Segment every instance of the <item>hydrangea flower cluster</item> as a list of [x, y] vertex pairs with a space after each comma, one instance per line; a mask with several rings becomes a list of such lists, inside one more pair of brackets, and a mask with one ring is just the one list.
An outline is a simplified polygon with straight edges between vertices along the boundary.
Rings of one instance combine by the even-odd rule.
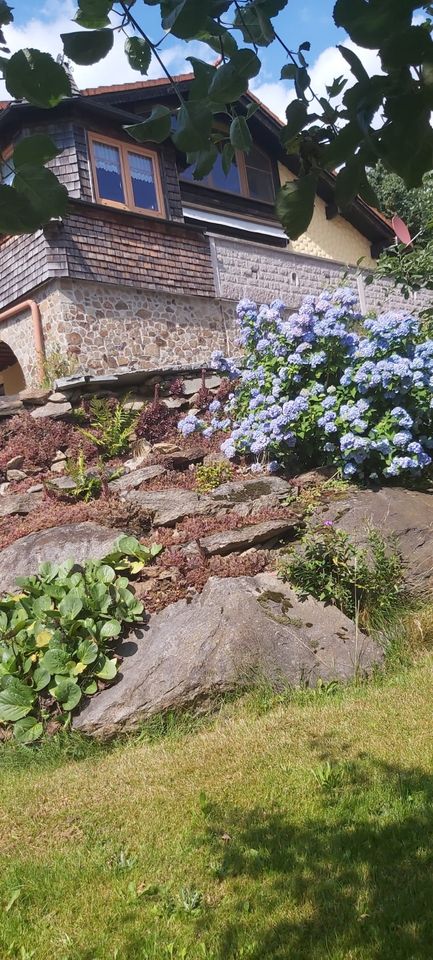
[[340, 466], [345, 477], [361, 480], [418, 475], [431, 465], [433, 445], [433, 340], [422, 340], [419, 320], [403, 311], [390, 311], [377, 317], [362, 318], [357, 309], [357, 298], [353, 290], [344, 288], [305, 298], [297, 313], [288, 316], [284, 303], [280, 299], [259, 307], [251, 300], [243, 299], [238, 306], [239, 342], [246, 356], [241, 370], [232, 358], [214, 352], [211, 362], [235, 383], [227, 403], [212, 401], [206, 420], [188, 415], [178, 425], [184, 436], [198, 430], [208, 437], [221, 430], [228, 433], [220, 447], [229, 459], [238, 454], [254, 457], [254, 470], [266, 468], [274, 471], [296, 457], [300, 465], [310, 466], [331, 463]]

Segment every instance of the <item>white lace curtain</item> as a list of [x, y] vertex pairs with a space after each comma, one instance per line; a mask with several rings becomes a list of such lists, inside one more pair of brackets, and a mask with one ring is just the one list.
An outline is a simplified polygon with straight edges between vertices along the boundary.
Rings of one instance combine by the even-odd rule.
[[109, 145], [97, 142], [95, 145], [95, 161], [98, 168], [110, 173], [116, 173], [120, 174], [120, 159], [119, 152], [117, 148]]
[[132, 179], [149, 183], [154, 183], [153, 168], [153, 164], [151, 158], [128, 152], [128, 157], [130, 172]]

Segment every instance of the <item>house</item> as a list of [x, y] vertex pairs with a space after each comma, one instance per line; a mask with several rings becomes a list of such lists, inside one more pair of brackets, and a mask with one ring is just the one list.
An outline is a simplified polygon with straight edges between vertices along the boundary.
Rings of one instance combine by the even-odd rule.
[[[286, 156], [279, 142], [280, 121], [261, 103], [249, 123], [255, 145], [247, 156], [238, 153], [226, 177], [219, 160], [205, 181], [195, 182], [185, 159], [170, 142], [138, 146], [125, 132], [123, 126], [147, 115], [156, 103], [178, 106], [170, 85], [163, 79], [78, 90], [52, 110], [42, 110], [22, 101], [3, 104], [0, 114], [0, 148], [5, 159], [12, 145], [24, 134], [45, 131], [64, 149], [50, 165], [70, 193], [69, 215], [63, 220], [53, 220], [33, 235], [0, 238], [0, 383], [7, 395], [38, 382], [42, 350], [58, 349], [65, 357], [76, 357], [80, 368], [97, 374], [129, 366], [147, 368], [175, 363], [206, 363], [212, 350], [234, 351], [234, 305], [245, 294], [264, 303], [278, 295], [294, 310], [304, 295], [317, 292], [352, 272], [363, 309], [374, 308], [386, 295], [394, 302], [397, 295], [383, 284], [365, 287], [358, 260], [364, 269], [372, 268], [378, 253], [394, 239], [391, 228], [381, 215], [357, 198], [343, 219], [334, 206], [334, 178], [329, 173], [320, 178], [313, 220], [306, 234], [294, 242], [288, 240], [274, 214], [274, 197], [280, 185], [296, 174], [296, 158]], [[187, 96], [192, 74], [175, 78], [183, 94]], [[10, 162], [2, 165], [3, 183], [13, 179]], [[241, 101], [244, 110], [254, 97], [249, 93]]]

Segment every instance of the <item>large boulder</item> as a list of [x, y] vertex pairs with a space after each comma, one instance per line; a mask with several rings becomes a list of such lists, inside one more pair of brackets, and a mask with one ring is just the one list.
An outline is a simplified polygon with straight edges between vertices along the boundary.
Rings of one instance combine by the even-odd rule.
[[145, 511], [152, 515], [154, 524], [158, 526], [173, 526], [179, 521], [189, 516], [208, 514], [215, 510], [215, 505], [210, 498], [198, 494], [190, 490], [177, 487], [172, 487], [160, 491], [130, 490], [125, 495], [126, 501], [136, 504]]
[[315, 521], [331, 520], [337, 527], [347, 532], [356, 545], [365, 546], [368, 541], [368, 531], [373, 527], [386, 537], [395, 537], [397, 547], [404, 561], [407, 582], [412, 589], [425, 591], [433, 589], [433, 494], [393, 487], [385, 487], [377, 490], [355, 490], [346, 498], [334, 502], [317, 510], [314, 516]]
[[50, 528], [31, 534], [16, 541], [4, 549], [0, 551], [0, 593], [10, 591], [16, 587], [16, 577], [35, 574], [42, 563], [48, 561], [59, 564], [72, 558], [78, 564], [90, 559], [100, 559], [109, 553], [117, 539], [122, 536], [122, 532], [90, 522], [84, 522]]
[[158, 712], [195, 705], [210, 705], [217, 695], [264, 680], [280, 687], [304, 684], [315, 685], [318, 680], [348, 680], [356, 673], [367, 673], [383, 659], [382, 649], [373, 640], [356, 631], [353, 623], [334, 607], [326, 606], [311, 598], [301, 601], [289, 587], [269, 573], [258, 576], [209, 580], [202, 593], [189, 602], [181, 600], [152, 617], [145, 629], [133, 631], [118, 650], [124, 658], [117, 683], [90, 700], [74, 720], [75, 728], [83, 733], [103, 738], [132, 729], [145, 719]]

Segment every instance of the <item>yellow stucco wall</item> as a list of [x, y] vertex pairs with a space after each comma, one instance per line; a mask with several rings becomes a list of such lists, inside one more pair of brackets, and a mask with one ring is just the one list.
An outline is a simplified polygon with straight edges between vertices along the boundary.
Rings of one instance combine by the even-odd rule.
[[[325, 203], [318, 197], [316, 197], [313, 217], [308, 229], [298, 240], [290, 242], [290, 247], [294, 252], [339, 261], [345, 264], [355, 266], [360, 258], [364, 258], [361, 267], [375, 267], [376, 261], [371, 258], [370, 249], [370, 242], [342, 217], [338, 215], [331, 220], [327, 221]], [[282, 185], [289, 180], [296, 179], [293, 173], [279, 163], [279, 177]]]
[[20, 390], [24, 389], [26, 385], [23, 373], [20, 365], [18, 362], [0, 372], [0, 383], [2, 383], [4, 387], [4, 393], [7, 395], [12, 395], [17, 394]]

